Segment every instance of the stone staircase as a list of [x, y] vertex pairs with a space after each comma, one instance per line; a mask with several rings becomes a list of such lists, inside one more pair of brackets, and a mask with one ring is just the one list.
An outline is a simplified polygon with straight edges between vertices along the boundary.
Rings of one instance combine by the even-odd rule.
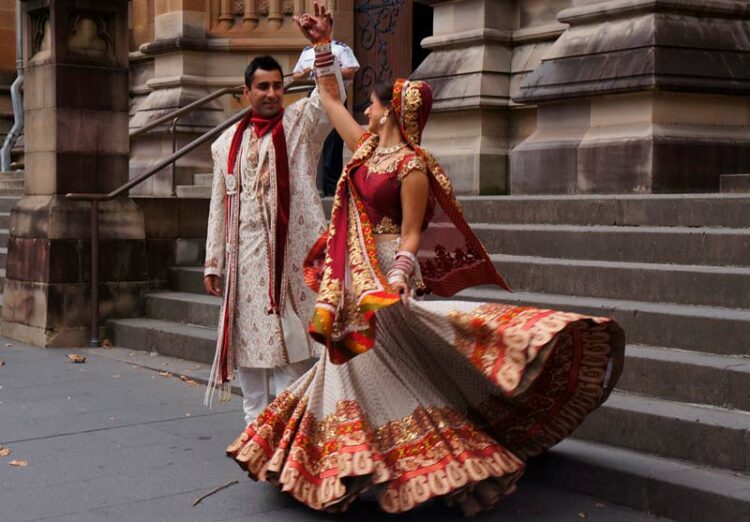
[[213, 173], [198, 173], [193, 175], [193, 185], [176, 185], [175, 190], [177, 197], [188, 198], [201, 198], [210, 199], [211, 195], [211, 189], [213, 177]]
[[[616, 390], [605, 405], [589, 417], [573, 437], [531, 463], [529, 474], [554, 484], [676, 520], [750, 520], [750, 227], [750, 195], [472, 197], [463, 199], [464, 212], [516, 293], [508, 294], [489, 287], [466, 290], [460, 298], [525, 304], [615, 317], [626, 330], [628, 340], [626, 368]], [[202, 362], [212, 361], [220, 299], [203, 295], [201, 267], [176, 267], [171, 270], [170, 290], [148, 294], [145, 318], [111, 321], [108, 328], [114, 345], [157, 352]]]

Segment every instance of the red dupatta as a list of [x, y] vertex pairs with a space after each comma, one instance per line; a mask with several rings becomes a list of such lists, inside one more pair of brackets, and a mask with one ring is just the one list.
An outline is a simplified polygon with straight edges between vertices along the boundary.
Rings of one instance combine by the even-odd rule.
[[[369, 219], [350, 175], [370, 158], [378, 144], [378, 136], [366, 133], [361, 139], [351, 160], [346, 166], [337, 186], [329, 229], [318, 240], [305, 260], [306, 283], [319, 294], [308, 330], [312, 337], [326, 345], [332, 363], [343, 363], [373, 347], [376, 335], [375, 312], [400, 301], [400, 295], [389, 286], [377, 259], [377, 248]], [[428, 227], [422, 233], [418, 258], [423, 279], [428, 291], [445, 298], [472, 286], [492, 284], [511, 290], [497, 271], [483, 246], [464, 219], [448, 177], [434, 157], [418, 145], [431, 108], [433, 95], [426, 82], [399, 80], [395, 83], [392, 105], [398, 119], [403, 137], [425, 164], [431, 192], [438, 204]]]

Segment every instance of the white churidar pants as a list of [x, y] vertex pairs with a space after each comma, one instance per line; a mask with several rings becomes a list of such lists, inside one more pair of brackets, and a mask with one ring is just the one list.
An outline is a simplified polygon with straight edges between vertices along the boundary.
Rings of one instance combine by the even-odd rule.
[[301, 376], [310, 369], [317, 359], [311, 359], [272, 369], [266, 368], [253, 368], [239, 367], [238, 376], [243, 396], [243, 406], [245, 418], [245, 426], [249, 425], [270, 402], [271, 398], [270, 379], [273, 374], [273, 383], [275, 390], [273, 394], [275, 396], [290, 386]]

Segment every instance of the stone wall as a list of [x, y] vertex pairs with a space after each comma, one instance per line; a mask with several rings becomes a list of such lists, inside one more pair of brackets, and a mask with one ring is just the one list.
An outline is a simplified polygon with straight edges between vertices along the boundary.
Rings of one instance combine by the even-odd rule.
[[434, 115], [425, 132], [425, 146], [432, 149], [444, 164], [458, 192], [471, 194], [536, 193], [718, 192], [720, 175], [750, 170], [750, 145], [747, 95], [750, 91], [750, 3], [733, 0], [536, 0], [416, 0], [434, 6], [434, 34], [422, 42], [433, 52], [411, 77], [431, 82], [435, 94]]
[[747, 96], [750, 92], [750, 4], [746, 2], [719, 0], [709, 3], [697, 0], [592, 0], [576, 2], [576, 7], [559, 12], [558, 20], [570, 25], [526, 80], [513, 100], [519, 104], [538, 104], [537, 130], [512, 151], [511, 191], [518, 193], [718, 192], [720, 175], [750, 170], [750, 114]]
[[[126, 0], [51, 0], [47, 5], [29, 0], [22, 2], [24, 13], [24, 35], [26, 163], [25, 195], [12, 210], [2, 313], [2, 335], [40, 346], [82, 346], [90, 339], [91, 281], [91, 246], [90, 203], [67, 199], [68, 192], [107, 193], [128, 180], [128, 37]], [[112, 317], [128, 317], [138, 314], [147, 285], [146, 249], [143, 214], [131, 199], [121, 198], [101, 203], [98, 214], [100, 245], [99, 270], [100, 324]]]

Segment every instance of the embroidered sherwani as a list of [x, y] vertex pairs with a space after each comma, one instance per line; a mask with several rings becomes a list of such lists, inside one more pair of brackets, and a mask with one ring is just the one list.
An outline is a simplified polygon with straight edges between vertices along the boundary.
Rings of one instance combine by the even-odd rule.
[[[226, 179], [229, 150], [237, 125], [224, 132], [212, 145], [214, 172], [207, 237], [205, 275], [222, 275], [226, 255], [231, 249], [232, 227], [238, 227], [237, 256], [237, 285], [231, 325], [230, 348], [235, 367], [275, 368], [316, 356], [315, 345], [304, 332], [315, 301], [315, 295], [304, 282], [302, 268], [304, 258], [316, 239], [325, 229], [325, 218], [315, 183], [318, 160], [325, 138], [332, 128], [324, 112], [316, 89], [311, 96], [286, 107], [283, 120], [288, 153], [290, 188], [290, 211], [280, 309], [279, 314], [269, 314], [269, 278], [271, 262], [276, 243], [275, 219], [276, 213], [275, 153], [269, 136], [259, 139], [251, 127], [243, 134], [237, 169], [240, 207], [238, 219], [227, 227], [226, 199], [227, 191]], [[260, 155], [263, 162], [258, 169]], [[262, 144], [267, 137], [269, 144]]]

